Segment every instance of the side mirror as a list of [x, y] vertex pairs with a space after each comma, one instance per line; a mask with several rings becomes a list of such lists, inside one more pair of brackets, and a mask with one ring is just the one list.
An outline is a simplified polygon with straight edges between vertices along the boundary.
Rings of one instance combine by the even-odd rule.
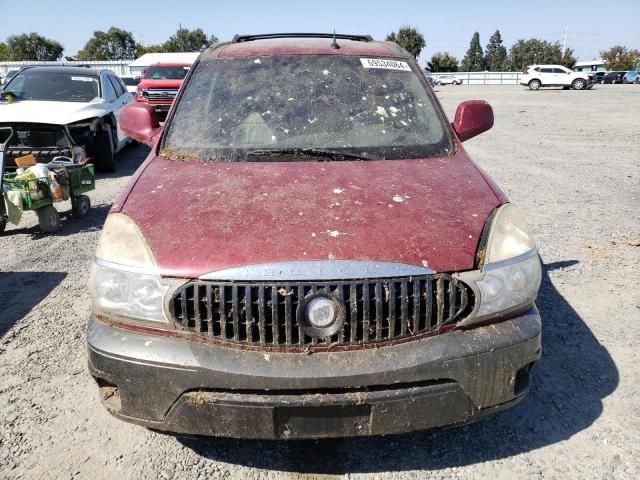
[[157, 136], [162, 130], [153, 106], [141, 103], [134, 102], [126, 105], [123, 109], [120, 116], [120, 128], [125, 134], [146, 145], [152, 146]]
[[492, 128], [494, 121], [494, 117], [492, 107], [486, 101], [480, 100], [473, 100], [463, 102], [458, 106], [455, 115], [454, 121], [452, 125], [458, 136], [461, 142], [463, 142]]

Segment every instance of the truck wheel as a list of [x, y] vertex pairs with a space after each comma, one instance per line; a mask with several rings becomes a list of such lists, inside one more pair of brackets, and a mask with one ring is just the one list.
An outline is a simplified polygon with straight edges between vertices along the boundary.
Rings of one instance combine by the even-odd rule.
[[586, 83], [585, 80], [578, 78], [580, 79], [576, 79], [572, 82], [571, 87], [576, 90], [582, 90], [586, 87]]
[[72, 212], [74, 217], [78, 219], [84, 218], [89, 212], [91, 206], [89, 197], [85, 195], [81, 195], [72, 199]]
[[110, 173], [115, 172], [115, 150], [113, 142], [113, 131], [107, 124], [107, 129], [100, 129], [96, 134], [94, 145], [94, 155], [95, 159], [94, 162], [97, 170], [104, 173]]
[[58, 212], [52, 205], [48, 205], [37, 210], [37, 214], [41, 230], [48, 233], [54, 233], [58, 231], [61, 225], [60, 221], [60, 217]]
[[537, 79], [532, 79], [528, 84], [528, 88], [529, 86], [530, 90], [538, 90], [541, 86], [541, 82]]

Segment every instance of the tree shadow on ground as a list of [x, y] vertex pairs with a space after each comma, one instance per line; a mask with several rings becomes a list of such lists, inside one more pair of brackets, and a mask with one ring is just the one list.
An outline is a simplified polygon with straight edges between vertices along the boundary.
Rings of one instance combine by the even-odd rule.
[[609, 353], [597, 340], [577, 313], [549, 280], [548, 272], [573, 266], [578, 261], [565, 261], [543, 265], [543, 279], [537, 303], [543, 320], [543, 355], [534, 372], [534, 379], [528, 397], [516, 407], [476, 423], [456, 428], [434, 430], [393, 436], [315, 441], [253, 441], [226, 439], [177, 438], [181, 443], [198, 454], [213, 460], [265, 469], [316, 474], [365, 473], [416, 470], [436, 470], [485, 462], [535, 450], [567, 439], [590, 426], [603, 412], [602, 400], [616, 389], [619, 380], [618, 371]]
[[53, 289], [66, 277], [67, 273], [63, 272], [47, 272], [37, 271], [35, 272], [0, 272], [0, 337], [4, 335], [11, 327], [50, 294]]

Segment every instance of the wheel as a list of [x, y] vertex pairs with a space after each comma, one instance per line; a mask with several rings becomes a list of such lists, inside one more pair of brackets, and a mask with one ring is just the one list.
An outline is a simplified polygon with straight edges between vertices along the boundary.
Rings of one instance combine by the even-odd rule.
[[52, 205], [48, 205], [37, 210], [37, 214], [40, 228], [45, 232], [49, 233], [53, 233], [58, 231], [60, 227], [60, 217], [58, 212]]
[[528, 84], [528, 85], [531, 90], [537, 90], [541, 87], [541, 83], [540, 80], [536, 79], [532, 79]]
[[0, 235], [3, 233], [6, 227], [7, 221], [7, 219], [3, 217], [0, 217]]
[[623, 78], [622, 83], [625, 84], [631, 83], [626, 79], [628, 78]]
[[100, 129], [96, 134], [94, 145], [94, 162], [97, 170], [101, 172], [108, 173], [115, 172], [115, 150], [113, 140], [113, 131], [111, 127], [105, 124], [106, 129]]
[[81, 195], [72, 199], [72, 212], [74, 217], [79, 219], [83, 218], [87, 215], [89, 211], [91, 206], [89, 197], [85, 195]]
[[436, 84], [437, 86], [441, 86], [443, 85], [441, 81], [437, 81]]
[[583, 79], [577, 78], [579, 79], [576, 79], [572, 82], [571, 87], [576, 90], [583, 90], [586, 86], [586, 81]]
[[636, 77], [636, 78], [634, 82], [636, 84], [640, 84], [640, 76]]

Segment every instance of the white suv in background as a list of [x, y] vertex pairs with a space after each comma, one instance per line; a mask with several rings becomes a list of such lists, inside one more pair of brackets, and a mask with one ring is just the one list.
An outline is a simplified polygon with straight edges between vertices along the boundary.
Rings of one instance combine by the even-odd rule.
[[537, 90], [541, 87], [569, 87], [577, 90], [590, 89], [594, 84], [592, 76], [587, 73], [581, 72], [575, 72], [561, 65], [534, 65], [526, 67], [523, 71], [523, 74], [520, 80], [520, 84], [527, 86], [532, 90]]
[[435, 78], [435, 81], [436, 85], [444, 85], [448, 84], [455, 85], [462, 85], [463, 81], [463, 80], [458, 78], [454, 75], [453, 75], [447, 74], [449, 75], [440, 75]]

